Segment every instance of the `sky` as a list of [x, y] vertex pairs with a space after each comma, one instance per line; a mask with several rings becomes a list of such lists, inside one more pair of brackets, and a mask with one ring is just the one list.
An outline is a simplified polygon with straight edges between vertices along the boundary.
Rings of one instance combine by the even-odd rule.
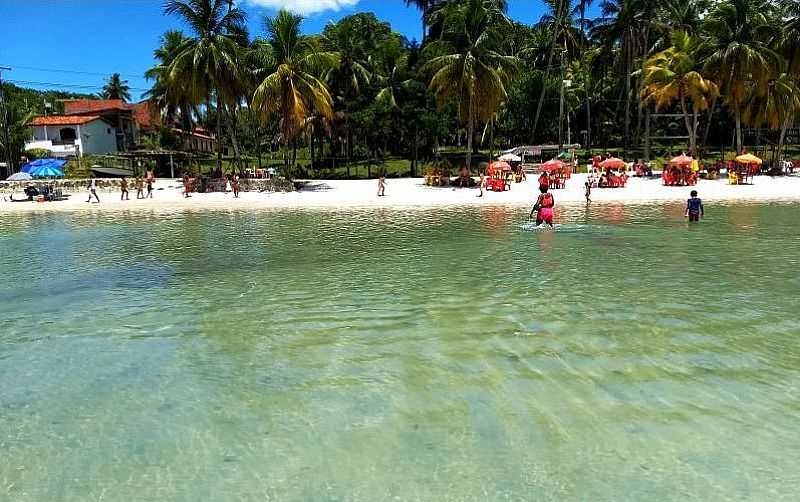
[[[163, 15], [163, 0], [0, 0], [0, 66], [11, 66], [13, 71], [3, 71], [2, 78], [20, 86], [90, 93], [99, 93], [105, 79], [113, 72], [118, 72], [129, 82], [132, 98], [137, 99], [150, 85], [142, 74], [154, 64], [153, 51], [159, 44], [159, 37], [168, 29], [186, 29], [178, 18]], [[404, 0], [237, 0], [238, 5], [246, 11], [251, 35], [261, 35], [263, 18], [283, 7], [307, 16], [302, 31], [309, 33], [320, 32], [327, 23], [356, 12], [373, 12], [379, 19], [389, 22], [394, 30], [412, 39], [421, 39], [421, 21], [419, 11], [405, 5]], [[534, 23], [545, 11], [542, 0], [509, 0], [509, 15], [520, 22]]]

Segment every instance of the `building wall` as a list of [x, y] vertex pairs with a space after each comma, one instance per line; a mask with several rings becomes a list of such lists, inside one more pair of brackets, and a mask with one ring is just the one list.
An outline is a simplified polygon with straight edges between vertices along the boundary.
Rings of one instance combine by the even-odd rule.
[[87, 154], [116, 153], [117, 151], [116, 131], [115, 127], [102, 120], [96, 120], [80, 126], [81, 132], [81, 152]]

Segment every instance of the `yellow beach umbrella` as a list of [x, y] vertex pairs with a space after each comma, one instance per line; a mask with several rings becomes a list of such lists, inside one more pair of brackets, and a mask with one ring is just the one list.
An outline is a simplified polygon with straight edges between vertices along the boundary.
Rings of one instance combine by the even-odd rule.
[[740, 155], [735, 158], [736, 162], [743, 164], [755, 164], [760, 165], [764, 162], [759, 158], [751, 154], [747, 153], [747, 154]]

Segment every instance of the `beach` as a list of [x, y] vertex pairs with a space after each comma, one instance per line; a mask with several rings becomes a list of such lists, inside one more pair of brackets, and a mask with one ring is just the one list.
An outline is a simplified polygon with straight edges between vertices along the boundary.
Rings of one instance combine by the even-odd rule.
[[[441, 207], [458, 206], [531, 206], [538, 192], [538, 184], [532, 175], [527, 181], [511, 184], [511, 190], [503, 192], [485, 192], [484, 197], [477, 197], [479, 190], [426, 186], [422, 178], [388, 179], [386, 197], [377, 197], [377, 180], [313, 180], [302, 182], [301, 190], [286, 193], [272, 192], [242, 192], [238, 199], [231, 193], [195, 193], [188, 199], [182, 196], [182, 186], [178, 181], [170, 179], [157, 179], [153, 199], [136, 200], [132, 189], [130, 201], [120, 201], [120, 192], [99, 192], [101, 204], [86, 202], [88, 194], [85, 190], [72, 193], [67, 201], [41, 203], [0, 201], [0, 212], [95, 211], [136, 209], [173, 209], [177, 208], [217, 210], [279, 209], [283, 208], [300, 209]], [[684, 201], [692, 190], [697, 190], [704, 200], [721, 202], [800, 201], [800, 176], [767, 177], [758, 175], [752, 185], [729, 185], [726, 179], [702, 180], [694, 187], [673, 187], [663, 186], [660, 178], [630, 178], [625, 188], [593, 189], [591, 195], [592, 203], [651, 203]], [[557, 204], [585, 204], [584, 189], [586, 174], [577, 174], [567, 181], [565, 189], [552, 190]], [[14, 199], [22, 198], [24, 194], [14, 193]]]

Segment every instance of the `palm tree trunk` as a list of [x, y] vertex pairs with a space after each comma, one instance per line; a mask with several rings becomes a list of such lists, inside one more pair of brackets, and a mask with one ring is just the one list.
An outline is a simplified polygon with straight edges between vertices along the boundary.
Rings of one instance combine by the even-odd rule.
[[743, 149], [743, 143], [741, 123], [741, 115], [740, 106], [738, 102], [734, 104], [735, 124], [735, 141], [736, 155], [742, 154]]
[[777, 163], [781, 158], [785, 141], [786, 133], [789, 125], [791, 121], [791, 114], [787, 114], [781, 125], [780, 133], [777, 147], [777, 151], [773, 163], [777, 165]]
[[226, 113], [226, 126], [231, 139], [232, 144], [234, 151], [235, 161], [235, 165], [238, 167], [241, 163], [241, 153], [235, 131], [235, 127], [234, 122], [235, 118], [234, 113], [231, 109], [230, 114]]
[[468, 117], [468, 129], [467, 146], [466, 165], [467, 171], [470, 171], [471, 166], [472, 148], [473, 144], [474, 128], [474, 122], [473, 105], [470, 99]]
[[544, 100], [546, 95], [547, 83], [547, 76], [549, 76], [550, 68], [551, 67], [558, 35], [558, 28], [555, 26], [551, 44], [550, 51], [548, 57], [547, 66], [542, 81], [542, 88], [540, 94], [531, 134], [531, 142], [535, 144], [536, 142], [536, 132]]
[[222, 169], [222, 150], [221, 119], [222, 109], [219, 97], [219, 94], [217, 94], [216, 101], [217, 106], [216, 113], [216, 124], [217, 146], [217, 168], [220, 172]]
[[718, 97], [714, 96], [711, 106], [708, 112], [707, 121], [703, 138], [702, 144], [703, 150], [707, 146], [708, 138], [710, 131], [711, 126], [711, 122], [713, 115], [714, 109], [715, 109]]
[[693, 154], [695, 148], [694, 141], [694, 132], [687, 108], [686, 103], [686, 97], [683, 91], [680, 91], [680, 100], [682, 113], [684, 118], [685, 124], [689, 138], [689, 146], [690, 154]]

